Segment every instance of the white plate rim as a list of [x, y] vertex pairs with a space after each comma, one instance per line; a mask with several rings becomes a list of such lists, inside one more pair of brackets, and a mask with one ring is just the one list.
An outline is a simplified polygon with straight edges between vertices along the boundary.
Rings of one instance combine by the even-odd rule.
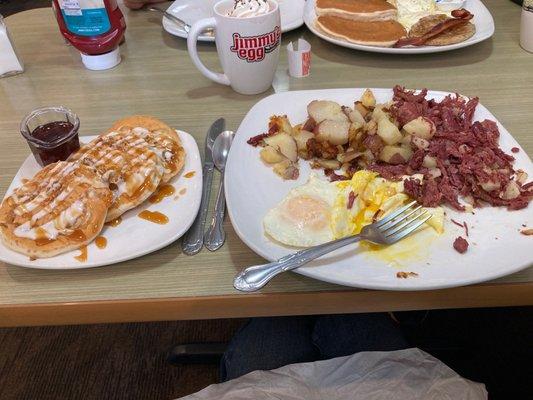
[[[188, 38], [188, 34], [182, 29], [175, 27], [175, 24], [166, 17], [163, 17], [162, 22], [163, 27], [166, 32], [174, 36], [186, 39]], [[288, 32], [298, 28], [304, 25], [304, 19], [302, 14], [302, 17], [297, 19], [292, 20], [288, 23], [282, 26], [282, 33]], [[203, 42], [215, 42], [215, 36], [198, 35], [198, 41]], [[167, 11], [179, 17], [179, 15], [173, 12], [174, 6], [177, 3], [184, 0], [175, 0], [169, 7]], [[305, 4], [303, 4], [303, 8], [305, 8]], [[307, 0], [303, 0], [304, 3]], [[293, 1], [291, 0], [285, 0], [288, 1]]]
[[475, 3], [477, 7], [481, 8], [489, 20], [489, 29], [486, 34], [476, 37], [476, 35], [466, 41], [454, 44], [443, 46], [429, 46], [415, 47], [395, 48], [361, 45], [334, 38], [324, 34], [317, 29], [314, 22], [316, 18], [315, 7], [316, 0], [307, 0], [306, 7], [304, 13], [304, 21], [309, 30], [315, 35], [324, 40], [342, 47], [358, 50], [377, 53], [396, 54], [424, 54], [450, 51], [470, 46], [488, 39], [493, 36], [495, 29], [494, 20], [490, 12], [481, 0], [467, 0], [467, 2]]
[[[501, 273], [475, 276], [469, 279], [459, 279], [455, 282], [426, 284], [423, 280], [407, 279], [399, 279], [389, 281], [397, 284], [391, 284], [359, 282], [355, 283], [314, 273], [313, 268], [301, 267], [293, 272], [318, 280], [343, 286], [375, 290], [406, 291], [417, 291], [442, 289], [481, 283], [500, 278], [520, 271], [533, 265], [533, 260], [528, 260], [523, 263], [517, 265], [513, 268], [507, 269]], [[231, 174], [233, 166], [232, 152], [230, 151], [226, 167], [225, 182], [225, 190], [227, 209], [233, 228], [241, 240], [255, 253], [269, 261], [275, 261], [276, 257], [271, 256], [247, 237], [236, 221], [236, 215], [238, 208], [234, 206], [235, 202], [232, 191]], [[328, 99], [328, 93], [345, 91], [364, 90], [363, 88], [335, 88], [331, 89], [305, 90], [275, 93], [260, 100], [249, 110], [235, 134], [238, 135], [247, 118], [252, 118], [256, 109], [260, 108], [262, 104], [272, 101], [272, 97], [279, 97], [304, 92], [313, 93], [314, 98]], [[513, 142], [513, 146], [518, 147], [521, 153], [525, 154], [531, 165], [531, 159], [516, 140], [490, 111], [480, 102], [477, 106], [490, 115], [493, 120], [497, 123], [501, 133], [503, 129], [507, 134], [509, 140]], [[455, 93], [433, 90], [428, 90], [428, 98], [450, 95], [455, 95]], [[392, 91], [392, 88], [369, 88], [373, 91]], [[529, 210], [531, 211], [531, 204]]]
[[[186, 157], [193, 163], [195, 174], [191, 179], [198, 182], [194, 184], [200, 189], [193, 192], [190, 200], [193, 205], [194, 212], [189, 215], [185, 222], [176, 233], [154, 246], [141, 252], [129, 254], [108, 261], [98, 262], [92, 262], [88, 261], [83, 263], [69, 265], [68, 267], [38, 265], [34, 261], [22, 262], [12, 261], [9, 257], [9, 252], [6, 257], [2, 251], [13, 252], [4, 245], [0, 240], [0, 262], [10, 265], [32, 269], [53, 270], [74, 270], [101, 267], [111, 265], [141, 257], [159, 250], [173, 243], [186, 233], [194, 221], [199, 210], [202, 188], [202, 170], [200, 154], [197, 143], [193, 136], [184, 131], [176, 130], [181, 140], [184, 147], [187, 151]], [[87, 136], [80, 136], [80, 141], [85, 144], [98, 136], [96, 135], [91, 135]], [[8, 196], [15, 188], [15, 183], [13, 180], [5, 194], [4, 198]], [[49, 261], [54, 259], [54, 257], [43, 259]], [[31, 153], [27, 158], [33, 157]], [[63, 254], [69, 254], [70, 252]]]

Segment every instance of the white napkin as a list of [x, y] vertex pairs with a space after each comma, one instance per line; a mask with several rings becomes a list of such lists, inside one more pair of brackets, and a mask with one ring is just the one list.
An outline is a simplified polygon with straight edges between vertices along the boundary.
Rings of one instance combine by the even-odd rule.
[[0, 16], [0, 78], [4, 75], [7, 76], [17, 73], [23, 72], [23, 67], [12, 45], [10, 37], [1, 15]]

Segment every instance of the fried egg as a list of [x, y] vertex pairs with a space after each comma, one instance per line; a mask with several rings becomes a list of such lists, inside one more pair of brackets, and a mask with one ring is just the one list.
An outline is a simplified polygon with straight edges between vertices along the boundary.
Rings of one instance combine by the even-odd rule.
[[[359, 233], [364, 226], [372, 223], [377, 219], [383, 218], [399, 207], [405, 204], [410, 198], [403, 192], [403, 181], [395, 182], [388, 181], [372, 171], [362, 170], [355, 173], [351, 180], [336, 182], [329, 182], [322, 179], [315, 174], [311, 175], [307, 183], [291, 190], [282, 202], [268, 212], [263, 219], [264, 230], [272, 238], [282, 244], [299, 247], [310, 247], [336, 239]], [[439, 233], [444, 231], [444, 212], [441, 207], [428, 209], [432, 216], [427, 223]], [[422, 175], [415, 178], [422, 179]]]
[[292, 189], [283, 201], [265, 215], [263, 222], [265, 232], [271, 237], [277, 241], [290, 246], [309, 247], [324, 243], [335, 239], [330, 224], [333, 207], [338, 191], [336, 184], [321, 179], [313, 173], [306, 184]]

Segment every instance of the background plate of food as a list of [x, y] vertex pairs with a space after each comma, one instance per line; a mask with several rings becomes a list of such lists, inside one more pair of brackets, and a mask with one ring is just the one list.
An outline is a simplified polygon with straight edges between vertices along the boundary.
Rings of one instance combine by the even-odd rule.
[[295, 271], [304, 275], [336, 284], [366, 288], [394, 290], [417, 290], [443, 288], [482, 282], [521, 270], [533, 264], [531, 226], [533, 217], [530, 202], [533, 186], [529, 184], [533, 171], [531, 160], [510, 134], [478, 100], [436, 91], [413, 92], [397, 87], [392, 89], [336, 89], [279, 93], [261, 100], [248, 113], [237, 131], [228, 160], [225, 179], [227, 204], [232, 223], [239, 237], [255, 252], [268, 260], [275, 260], [303, 248], [359, 232], [362, 226], [382, 217], [414, 197], [434, 215], [425, 227], [412, 236], [389, 247], [381, 248], [364, 243], [339, 250]]
[[[211, 17], [213, 12], [213, 7], [219, 0], [177, 0], [166, 10], [191, 25], [196, 21], [205, 18]], [[305, 0], [278, 0], [280, 8], [282, 28], [282, 32], [290, 31], [304, 25], [303, 16]], [[188, 35], [185, 30], [164, 17], [163, 20], [163, 26], [166, 31], [171, 34], [186, 39]], [[207, 42], [215, 42], [214, 35], [200, 35], [197, 40]]]
[[[54, 185], [46, 184], [47, 179], [61, 179], [62, 171], [71, 173], [74, 162], [55, 163], [41, 169], [32, 155], [28, 156], [18, 171], [6, 193], [0, 213], [2, 240], [0, 244], [0, 261], [13, 265], [42, 269], [79, 269], [113, 264], [142, 256], [169, 245], [183, 235], [191, 225], [199, 209], [202, 186], [202, 171], [200, 155], [194, 138], [186, 132], [176, 131], [179, 140], [177, 150], [180, 162], [175, 163], [175, 171], [166, 170], [167, 176], [159, 176], [158, 184], [153, 187], [135, 179], [121, 181], [114, 185], [101, 178], [97, 196], [91, 195], [91, 188], [79, 194], [80, 199], [67, 209], [61, 211], [62, 203], [70, 198], [53, 192]], [[25, 239], [28, 235], [19, 235], [16, 228], [7, 247], [9, 230], [6, 222], [9, 218], [8, 198], [13, 198], [14, 192], [18, 194], [18, 200], [24, 200], [24, 193], [19, 191], [28, 186], [31, 190], [34, 179], [38, 185], [42, 182], [53, 189], [47, 199], [42, 198], [44, 206], [36, 207], [44, 211], [33, 215], [40, 237], [32, 241]], [[85, 166], [95, 166], [100, 171], [107, 169], [105, 178], [113, 174], [115, 162], [123, 156], [128, 160], [126, 154], [145, 155], [137, 145], [137, 141], [130, 138], [127, 153], [123, 147], [114, 149], [102, 145], [84, 153], [84, 145], [77, 154], [89, 157], [79, 163], [83, 165], [74, 175], [80, 177], [84, 174], [85, 178], [77, 180], [78, 188], [83, 187], [91, 177]], [[150, 163], [138, 163], [141, 159], [145, 161], [147, 157], [143, 156], [128, 168], [124, 171], [128, 177], [135, 178], [134, 169], [140, 167], [139, 172], [145, 177], [149, 177]], [[80, 219], [84, 220], [90, 214], [89, 225], [65, 230], [64, 236], [60, 225], [72, 223]], [[39, 225], [39, 214], [54, 213], [60, 215], [47, 224]], [[76, 185], [68, 182], [63, 186], [62, 193], [77, 191]], [[80, 143], [92, 143], [100, 136], [81, 136]], [[53, 240], [46, 238], [45, 234], [59, 231], [59, 235]], [[31, 210], [30, 204], [41, 198], [37, 197], [29, 203], [25, 203], [22, 209]], [[107, 195], [114, 203], [102, 205]], [[123, 185], [128, 195], [118, 195]], [[46, 173], [43, 177], [31, 178], [38, 173]], [[78, 241], [90, 242], [80, 248]], [[101, 154], [94, 152], [100, 148], [105, 150]], [[38, 192], [47, 193], [41, 185]], [[17, 242], [22, 245], [16, 252]], [[19, 230], [24, 231], [23, 226], [18, 226]], [[48, 256], [53, 252], [60, 254]], [[29, 255], [34, 250], [35, 256]], [[67, 166], [61, 170], [60, 165]]]
[[[358, 0], [353, 1], [341, 0], [308, 0], [304, 14], [304, 20], [308, 28], [316, 35], [329, 42], [352, 49], [383, 53], [413, 54], [443, 52], [469, 46], [490, 38], [495, 32], [494, 22], [490, 13], [480, 0], [453, 1], [417, 0]], [[452, 11], [457, 6], [463, 11]]]

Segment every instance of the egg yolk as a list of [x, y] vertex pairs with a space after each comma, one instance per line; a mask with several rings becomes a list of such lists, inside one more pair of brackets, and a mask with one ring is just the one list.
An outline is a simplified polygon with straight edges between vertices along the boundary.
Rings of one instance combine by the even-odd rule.
[[323, 200], [307, 196], [297, 196], [288, 200], [286, 205], [284, 208], [284, 217], [303, 229], [321, 230], [329, 226], [330, 213], [328, 204]]

